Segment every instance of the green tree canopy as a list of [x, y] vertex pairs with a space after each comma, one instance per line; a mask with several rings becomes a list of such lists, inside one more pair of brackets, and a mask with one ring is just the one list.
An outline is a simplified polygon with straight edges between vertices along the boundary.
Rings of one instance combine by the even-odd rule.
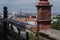
[[60, 20], [59, 22], [60, 19], [58, 19], [58, 20], [53, 22], [52, 24], [52, 28], [58, 30], [60, 30]]

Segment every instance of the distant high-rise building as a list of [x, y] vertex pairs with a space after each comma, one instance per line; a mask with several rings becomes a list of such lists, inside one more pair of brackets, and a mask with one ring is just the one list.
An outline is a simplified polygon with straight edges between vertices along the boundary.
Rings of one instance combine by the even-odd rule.
[[23, 15], [21, 8], [20, 10], [20, 15]]

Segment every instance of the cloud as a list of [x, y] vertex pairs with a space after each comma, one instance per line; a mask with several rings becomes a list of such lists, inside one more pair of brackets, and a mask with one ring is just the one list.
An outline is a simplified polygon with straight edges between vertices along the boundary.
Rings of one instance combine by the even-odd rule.
[[60, 0], [52, 0], [55, 1], [60, 1]]
[[52, 10], [52, 12], [56, 13], [60, 13], [59, 9], [60, 11], [60, 0], [49, 0], [49, 2], [53, 5]]
[[57, 3], [60, 2], [60, 0], [49, 0], [49, 2], [53, 3]]
[[0, 0], [1, 3], [3, 1], [1, 0]]
[[6, 3], [18, 5], [22, 4], [33, 3], [36, 1], [34, 0], [7, 0]]
[[[36, 12], [35, 6], [39, 2], [39, 0], [0, 0], [0, 3], [2, 6], [0, 6], [1, 7], [3, 6], [3, 4], [8, 6], [11, 11], [16, 9], [18, 10], [19, 8], [22, 8], [23, 10], [27, 12], [28, 11], [28, 12], [32, 10], [32, 12]], [[52, 9], [54, 12], [60, 12], [59, 10], [60, 10], [59, 8], [60, 8], [60, 0], [49, 0], [50, 3], [53, 5]], [[13, 9], [14, 8], [14, 9]], [[29, 10], [29, 11], [28, 10]]]
[[4, 4], [6, 2], [4, 0], [0, 0], [0, 4]]

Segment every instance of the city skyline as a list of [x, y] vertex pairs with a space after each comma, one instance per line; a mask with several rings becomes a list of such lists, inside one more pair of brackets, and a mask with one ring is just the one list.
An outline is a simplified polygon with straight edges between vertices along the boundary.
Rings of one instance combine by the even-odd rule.
[[[0, 0], [0, 12], [4, 11], [3, 10], [3, 7], [6, 6], [8, 7], [8, 10], [11, 14], [14, 10], [15, 11], [19, 12], [20, 10], [21, 9], [23, 13], [37, 13], [37, 8], [35, 7], [39, 0]], [[59, 6], [60, 8], [59, 4], [60, 0], [49, 0], [49, 2], [53, 5], [52, 9], [52, 13], [60, 13], [60, 9]]]

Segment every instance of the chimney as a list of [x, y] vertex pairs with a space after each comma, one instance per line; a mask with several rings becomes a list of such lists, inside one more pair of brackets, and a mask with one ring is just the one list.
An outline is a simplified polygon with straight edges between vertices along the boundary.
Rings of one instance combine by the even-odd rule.
[[51, 25], [51, 7], [52, 5], [47, 1], [49, 0], [39, 0], [39, 3], [36, 5], [37, 9], [37, 21], [38, 27], [41, 29], [39, 30], [50, 29]]

